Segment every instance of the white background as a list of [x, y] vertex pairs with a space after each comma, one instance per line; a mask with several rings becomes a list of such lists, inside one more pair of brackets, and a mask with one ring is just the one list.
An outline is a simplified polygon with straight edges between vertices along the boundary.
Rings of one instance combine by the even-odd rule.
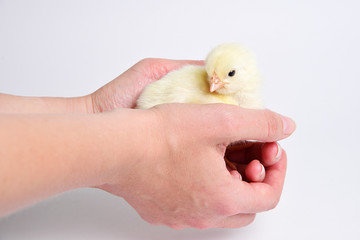
[[85, 189], [69, 192], [45, 201], [0, 220], [0, 239], [164, 239], [360, 239], [360, 218], [359, 143], [360, 127], [359, 102], [360, 60], [359, 1], [254, 1], [209, 1], [180, 0], [176, 1], [50, 1], [0, 1], [0, 92], [31, 96], [79, 96], [92, 92], [117, 76], [141, 59], [147, 57], [155, 57], [179, 59], [203, 59], [214, 46], [223, 42], [242, 42], [256, 53], [265, 82], [264, 93], [267, 107], [296, 119], [297, 130], [292, 137], [280, 143], [288, 152], [288, 173], [281, 201], [275, 210], [259, 214], [253, 224], [243, 229], [173, 230], [166, 227], [155, 227], [145, 223], [125, 201], [99, 190]]

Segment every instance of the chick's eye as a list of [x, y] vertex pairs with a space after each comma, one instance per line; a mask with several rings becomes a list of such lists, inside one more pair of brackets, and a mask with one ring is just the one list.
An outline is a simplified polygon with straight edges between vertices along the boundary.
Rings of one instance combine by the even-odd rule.
[[228, 75], [230, 77], [234, 76], [235, 74], [235, 70], [233, 70], [229, 72]]

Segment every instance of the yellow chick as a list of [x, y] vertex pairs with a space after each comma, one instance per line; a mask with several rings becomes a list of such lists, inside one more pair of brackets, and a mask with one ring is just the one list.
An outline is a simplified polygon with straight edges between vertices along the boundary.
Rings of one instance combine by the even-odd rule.
[[263, 101], [260, 93], [261, 79], [254, 56], [248, 49], [241, 45], [236, 43], [226, 43], [218, 46], [210, 52], [205, 61], [205, 67], [202, 66], [188, 65], [169, 73], [159, 80], [148, 85], [141, 94], [137, 102], [137, 108], [144, 109], [150, 108], [156, 105], [166, 103], [196, 103], [200, 104], [213, 103], [221, 103], [237, 105], [246, 108], [259, 109], [263, 108]]

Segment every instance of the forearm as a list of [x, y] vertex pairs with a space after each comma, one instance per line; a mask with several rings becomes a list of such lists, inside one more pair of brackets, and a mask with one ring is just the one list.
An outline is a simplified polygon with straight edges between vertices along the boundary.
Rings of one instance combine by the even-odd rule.
[[24, 206], [61, 192], [81, 187], [101, 185], [108, 181], [115, 166], [117, 170], [122, 169], [122, 164], [126, 169], [126, 162], [129, 158], [136, 162], [136, 148], [129, 139], [134, 139], [141, 142], [140, 135], [144, 131], [136, 125], [144, 120], [138, 116], [138, 110], [122, 110], [117, 113], [91, 114], [46, 115], [42, 114], [27, 115], [17, 114], [0, 114], [0, 216]]
[[0, 93], [0, 113], [85, 113], [92, 112], [92, 105], [90, 95], [82, 97], [65, 98], [55, 97], [27, 97], [17, 96], [6, 94]]

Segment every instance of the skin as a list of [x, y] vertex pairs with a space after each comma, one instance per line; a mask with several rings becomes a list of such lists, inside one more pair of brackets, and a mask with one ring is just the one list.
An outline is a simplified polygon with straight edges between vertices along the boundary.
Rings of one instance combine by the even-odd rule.
[[[33, 98], [0, 94], [0, 197], [0, 215], [5, 215], [23, 207], [62, 192], [83, 187], [96, 187], [122, 197], [132, 205], [143, 219], [153, 224], [167, 225], [177, 229], [189, 227], [201, 228], [224, 227], [242, 227], [252, 222], [256, 213], [269, 210], [276, 206], [280, 198], [286, 171], [286, 153], [275, 142], [289, 136], [296, 129], [293, 121], [269, 110], [251, 110], [223, 104], [198, 105], [186, 104], [164, 104], [148, 110], [133, 110], [137, 98], [146, 85], [159, 79], [168, 72], [187, 64], [203, 64], [203, 61], [179, 61], [159, 59], [144, 59], [112, 81], [92, 94], [76, 98]], [[227, 169], [224, 159], [224, 154], [240, 171]], [[247, 139], [257, 140], [262, 142], [243, 143]], [[233, 141], [238, 143], [227, 148]]]

